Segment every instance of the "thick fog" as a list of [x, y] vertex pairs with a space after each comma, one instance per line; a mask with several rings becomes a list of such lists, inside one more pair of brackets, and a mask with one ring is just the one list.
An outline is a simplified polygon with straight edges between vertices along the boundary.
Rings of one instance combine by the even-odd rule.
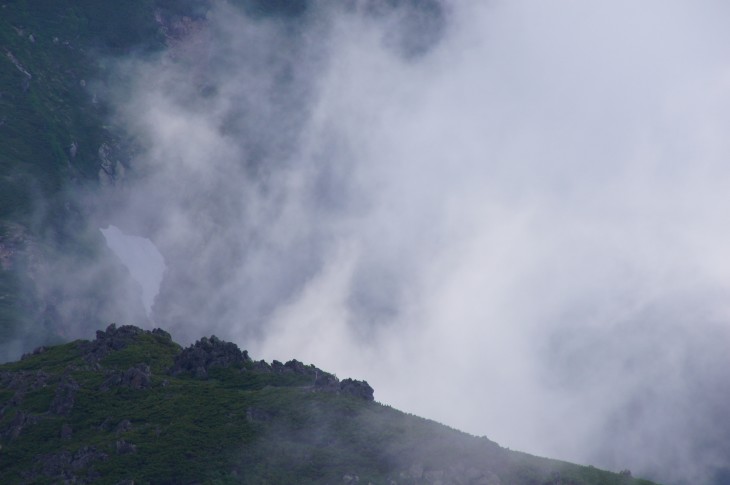
[[125, 127], [139, 153], [130, 163], [134, 176], [110, 221], [124, 232], [150, 238], [164, 256], [166, 268], [150, 318], [185, 343], [211, 333], [238, 343], [256, 358], [301, 359], [341, 375], [368, 380], [379, 401], [494, 440], [513, 449], [679, 482], [708, 483], [719, 468], [730, 465], [730, 380], [730, 163], [730, 34], [726, 21], [729, 7], [718, 1], [466, 1], [405, 3], [399, 8], [371, 1], [315, 3], [298, 17], [252, 17], [222, 2], [203, 19], [188, 19], [185, 31], [162, 56], [120, 63], [118, 83], [109, 98], [116, 108], [115, 124]]

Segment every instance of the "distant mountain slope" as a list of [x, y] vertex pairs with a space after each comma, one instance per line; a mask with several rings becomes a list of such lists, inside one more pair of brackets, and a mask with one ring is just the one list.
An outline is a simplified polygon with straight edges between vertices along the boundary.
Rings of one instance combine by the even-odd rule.
[[[106, 250], [101, 235], [88, 221], [88, 209], [80, 202], [87, 193], [96, 191], [101, 186], [122, 183], [124, 167], [117, 134], [108, 125], [106, 108], [97, 92], [102, 89], [105, 60], [133, 52], [149, 52], [163, 47], [164, 37], [155, 21], [154, 2], [115, 3], [100, 1], [61, 1], [5, 2], [0, 6], [0, 361], [18, 355], [19, 348], [29, 343], [37, 345], [73, 337], [82, 328], [113, 307], [110, 303], [116, 291], [135, 292], [134, 287], [114, 288], [104, 282], [125, 280], [124, 271], [113, 259], [103, 255]], [[66, 274], [72, 284], [60, 284], [51, 275]], [[144, 313], [141, 308], [129, 310], [143, 320]], [[94, 261], [95, 271], [83, 271]], [[75, 324], [67, 317], [75, 312]]]
[[[103, 209], [94, 204], [114, 204], [106, 189], [121, 187], [135, 174], [129, 165], [132, 150], [113, 121], [105, 94], [106, 85], [118, 60], [157, 54], [186, 34], [189, 21], [204, 18], [212, 3], [208, 0], [149, 0], [122, 3], [103, 0], [17, 0], [0, 4], [0, 362], [18, 357], [22, 347], [61, 342], [78, 336], [101, 321], [124, 320], [142, 322], [147, 318], [141, 303], [131, 306], [140, 290], [105, 246], [97, 227], [107, 225]], [[307, 2], [248, 0], [232, 1], [253, 16], [296, 16], [306, 10]], [[53, 276], [64, 273], [66, 282]], [[98, 212], [92, 222], [91, 210]]]
[[350, 484], [637, 484], [650, 482], [600, 470], [542, 458], [504, 449], [486, 438], [477, 438], [374, 402], [372, 389], [364, 382], [347, 379], [340, 381], [332, 374], [294, 360], [286, 363], [255, 361], [235, 345], [213, 337], [202, 339], [184, 350], [163, 331], [111, 325], [92, 341], [82, 340], [50, 348], [40, 348], [17, 362], [0, 366], [0, 472], [4, 483], [193, 483]]

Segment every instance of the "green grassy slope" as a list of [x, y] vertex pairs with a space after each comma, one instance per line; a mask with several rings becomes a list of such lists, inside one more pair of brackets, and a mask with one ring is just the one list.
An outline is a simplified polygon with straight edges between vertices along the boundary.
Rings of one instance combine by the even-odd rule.
[[78, 341], [54, 347], [0, 367], [0, 473], [4, 483], [57, 483], [63, 480], [99, 483], [202, 483], [337, 484], [342, 483], [405, 484], [650, 484], [627, 476], [506, 450], [485, 438], [477, 438], [374, 402], [365, 382], [338, 381], [333, 375], [295, 361], [268, 364], [253, 361], [231, 344], [214, 339], [203, 339], [184, 351], [163, 331], [147, 332], [128, 326], [97, 333], [96, 341]]

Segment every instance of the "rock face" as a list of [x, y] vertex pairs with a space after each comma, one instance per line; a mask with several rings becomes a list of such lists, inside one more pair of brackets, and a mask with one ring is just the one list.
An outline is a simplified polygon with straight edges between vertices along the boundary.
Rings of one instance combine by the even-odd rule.
[[326, 392], [331, 392], [339, 394], [348, 395], [368, 401], [374, 401], [374, 389], [365, 381], [359, 381], [348, 378], [341, 381], [335, 376], [315, 368], [317, 372], [315, 379], [314, 386], [315, 390]]
[[347, 378], [340, 383], [340, 393], [347, 394], [369, 401], [374, 401], [374, 389], [365, 381], [360, 381]]
[[57, 385], [56, 392], [53, 400], [48, 410], [53, 414], [67, 416], [70, 414], [75, 402], [75, 397], [76, 393], [80, 388], [79, 384], [71, 377], [64, 377], [61, 382]]
[[189, 347], [183, 350], [175, 359], [175, 364], [168, 370], [168, 374], [175, 376], [188, 374], [201, 379], [207, 379], [211, 368], [225, 368], [234, 367], [246, 372], [256, 373], [291, 374], [310, 378], [311, 386], [315, 391], [328, 392], [349, 395], [369, 401], [374, 401], [374, 390], [367, 382], [348, 379], [341, 381], [335, 376], [312, 365], [307, 365], [295, 359], [290, 360], [285, 363], [275, 360], [269, 364], [264, 361], [253, 361], [249, 356], [247, 351], [241, 351], [238, 346], [233, 343], [223, 341], [213, 335], [209, 338], [202, 338]]
[[97, 331], [95, 341], [82, 341], [79, 345], [79, 349], [83, 355], [85, 361], [89, 364], [93, 364], [97, 363], [112, 352], [120, 350], [133, 343], [138, 336], [145, 334], [153, 335], [171, 340], [170, 334], [160, 329], [155, 329], [151, 331], [146, 331], [140, 328], [130, 325], [126, 325], [119, 327], [114, 324], [110, 324], [105, 331]]
[[116, 324], [110, 324], [105, 331], [96, 331], [96, 340], [80, 342], [79, 348], [84, 356], [84, 360], [90, 364], [97, 363], [113, 351], [121, 350], [134, 341], [135, 337], [143, 333], [143, 330], [135, 326], [127, 325], [117, 328]]
[[152, 382], [151, 378], [152, 376], [150, 368], [147, 364], [142, 363], [129, 368], [124, 372], [116, 371], [112, 371], [104, 381], [100, 388], [101, 391], [108, 391], [115, 387], [125, 387], [138, 390], [150, 388]]
[[204, 337], [185, 349], [175, 358], [175, 363], [168, 373], [174, 376], [187, 373], [203, 379], [207, 378], [209, 369], [214, 368], [242, 367], [247, 363], [252, 363], [247, 351], [241, 351], [236, 344], [223, 341], [214, 336], [208, 338]]

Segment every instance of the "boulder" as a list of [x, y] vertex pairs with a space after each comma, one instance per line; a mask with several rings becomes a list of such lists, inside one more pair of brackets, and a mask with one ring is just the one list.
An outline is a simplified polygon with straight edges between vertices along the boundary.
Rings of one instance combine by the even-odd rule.
[[118, 387], [125, 387], [138, 390], [150, 388], [151, 384], [151, 372], [150, 368], [147, 364], [141, 363], [129, 368], [125, 372], [117, 371], [108, 372], [107, 376], [100, 388], [101, 391], [108, 391], [113, 388]]
[[365, 381], [359, 381], [348, 378], [343, 380], [340, 384], [340, 392], [343, 394], [347, 394], [369, 401], [374, 401], [374, 389]]
[[80, 388], [79, 384], [72, 378], [68, 376], [64, 376], [58, 385], [52, 402], [49, 408], [49, 412], [53, 414], [67, 416], [70, 414], [75, 402], [75, 397], [76, 393]]
[[79, 348], [85, 360], [88, 364], [92, 364], [97, 363], [110, 353], [124, 348], [136, 340], [137, 337], [146, 332], [136, 326], [126, 325], [117, 328], [116, 324], [110, 324], [105, 331], [97, 331], [95, 341], [84, 341], [79, 344]]
[[168, 373], [174, 376], [182, 374], [190, 374], [205, 380], [208, 376], [208, 370], [212, 368], [224, 368], [233, 367], [242, 368], [244, 364], [252, 362], [247, 351], [241, 351], [236, 344], [220, 340], [215, 335], [208, 338], [202, 338], [176, 356], [174, 365], [169, 369]]
[[142, 363], [128, 369], [124, 374], [122, 384], [123, 385], [132, 389], [144, 389], [150, 387], [151, 383], [151, 372], [150, 367], [146, 364]]
[[78, 344], [78, 348], [86, 362], [92, 367], [112, 352], [120, 350], [135, 342], [141, 335], [150, 335], [167, 340], [172, 340], [169, 333], [160, 329], [154, 329], [151, 331], [147, 331], [132, 325], [125, 325], [118, 327], [112, 323], [103, 331], [97, 331], [95, 340], [91, 341], [82, 341]]

